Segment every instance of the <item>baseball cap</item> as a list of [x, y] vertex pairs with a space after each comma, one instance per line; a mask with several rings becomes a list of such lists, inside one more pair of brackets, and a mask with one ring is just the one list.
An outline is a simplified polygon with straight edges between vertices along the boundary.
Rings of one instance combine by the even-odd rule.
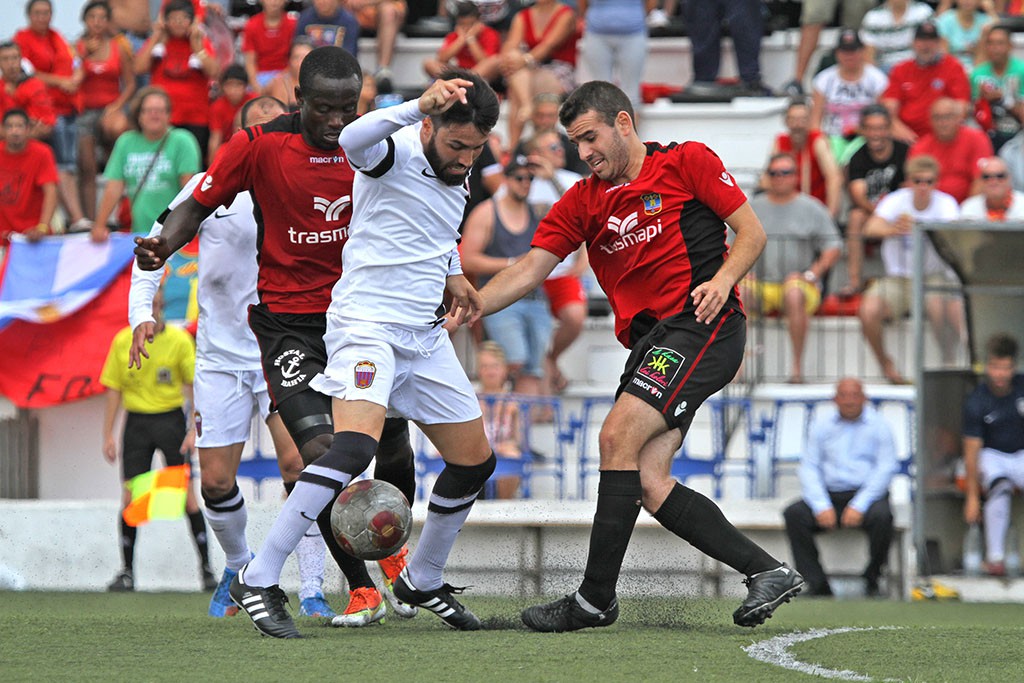
[[526, 156], [521, 154], [519, 155], [513, 155], [506, 164], [504, 168], [504, 175], [512, 175], [517, 169], [528, 168], [528, 160]]
[[939, 34], [936, 25], [930, 21], [926, 21], [917, 27], [914, 35], [914, 39], [939, 39]]
[[843, 29], [839, 35], [836, 47], [837, 50], [846, 51], [854, 51], [862, 48], [863, 44], [860, 39], [857, 31], [853, 29]]

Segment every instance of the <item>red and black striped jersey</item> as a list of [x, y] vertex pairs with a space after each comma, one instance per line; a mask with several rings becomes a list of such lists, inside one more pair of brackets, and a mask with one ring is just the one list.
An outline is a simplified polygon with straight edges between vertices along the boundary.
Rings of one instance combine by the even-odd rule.
[[266, 124], [240, 130], [219, 152], [211, 167], [192, 195], [206, 207], [229, 206], [238, 192], [251, 191], [257, 225], [258, 292], [261, 301], [274, 313], [324, 313], [330, 304], [332, 288], [342, 272], [341, 250], [348, 237], [351, 216], [354, 173], [342, 149], [327, 151], [308, 145], [302, 137], [299, 113], [282, 116]]
[[[615, 334], [627, 349], [648, 332], [656, 321], [684, 312], [696, 310], [690, 295], [694, 287], [713, 278], [728, 255], [724, 219], [741, 207], [747, 198], [716, 154], [700, 142], [670, 143], [668, 146], [646, 142], [647, 154], [637, 179], [617, 186], [593, 176], [576, 183], [551, 209], [538, 228], [532, 244], [565, 259], [585, 241], [594, 275], [607, 295], [616, 318]], [[724, 307], [742, 311], [738, 291], [735, 287]]]

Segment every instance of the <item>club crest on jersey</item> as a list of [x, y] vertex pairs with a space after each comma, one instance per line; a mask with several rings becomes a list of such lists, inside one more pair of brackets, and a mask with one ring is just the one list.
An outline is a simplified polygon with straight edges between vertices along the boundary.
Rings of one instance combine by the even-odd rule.
[[370, 387], [374, 381], [376, 369], [375, 364], [369, 361], [359, 361], [354, 368], [354, 376], [356, 389], [366, 389]]
[[655, 215], [661, 212], [662, 208], [662, 199], [660, 193], [648, 193], [640, 196], [644, 206], [644, 214], [651, 216]]
[[333, 201], [319, 196], [314, 196], [313, 200], [314, 210], [324, 213], [326, 222], [334, 222], [339, 220], [343, 211], [350, 203], [351, 197], [347, 195], [339, 198]]

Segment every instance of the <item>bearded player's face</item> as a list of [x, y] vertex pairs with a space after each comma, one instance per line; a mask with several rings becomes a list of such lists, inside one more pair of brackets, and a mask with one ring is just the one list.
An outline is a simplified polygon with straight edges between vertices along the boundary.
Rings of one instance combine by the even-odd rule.
[[339, 135], [344, 126], [355, 120], [361, 85], [361, 80], [356, 76], [344, 79], [329, 78], [318, 75], [313, 78], [309, 92], [305, 92], [300, 88], [296, 88], [296, 99], [300, 106], [303, 136], [307, 143], [320, 149], [329, 150], [337, 149]]
[[427, 139], [423, 142], [424, 154], [437, 178], [446, 184], [452, 186], [463, 185], [472, 166], [481, 153], [488, 139], [487, 135], [481, 132], [472, 124], [459, 124], [437, 127], [431, 121], [425, 123], [421, 136]]

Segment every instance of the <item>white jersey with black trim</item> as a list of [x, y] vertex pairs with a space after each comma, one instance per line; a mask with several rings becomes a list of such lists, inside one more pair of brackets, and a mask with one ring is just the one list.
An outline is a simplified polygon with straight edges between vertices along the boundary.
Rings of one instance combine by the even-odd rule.
[[[248, 324], [248, 306], [258, 302], [256, 287], [257, 280], [256, 243], [257, 230], [251, 196], [247, 191], [238, 194], [229, 207], [220, 206], [200, 224], [197, 299], [199, 310], [197, 338], [197, 362], [218, 370], [261, 370], [259, 346]], [[132, 280], [129, 301], [129, 324], [133, 330], [141, 323], [153, 320], [152, 302], [163, 275], [163, 271], [142, 271], [135, 262], [132, 269]], [[167, 208], [169, 212], [189, 197], [205, 174], [199, 173], [191, 178]], [[160, 222], [155, 222], [149, 236], [159, 235], [163, 227]]]
[[468, 185], [450, 186], [438, 179], [424, 154], [420, 136], [423, 117], [416, 100], [369, 113], [344, 128], [339, 141], [356, 173], [353, 192], [353, 211], [348, 240], [342, 254], [343, 274], [334, 288], [329, 312], [344, 318], [427, 327], [437, 320], [447, 276], [462, 273], [457, 251], [459, 228], [469, 194]]

